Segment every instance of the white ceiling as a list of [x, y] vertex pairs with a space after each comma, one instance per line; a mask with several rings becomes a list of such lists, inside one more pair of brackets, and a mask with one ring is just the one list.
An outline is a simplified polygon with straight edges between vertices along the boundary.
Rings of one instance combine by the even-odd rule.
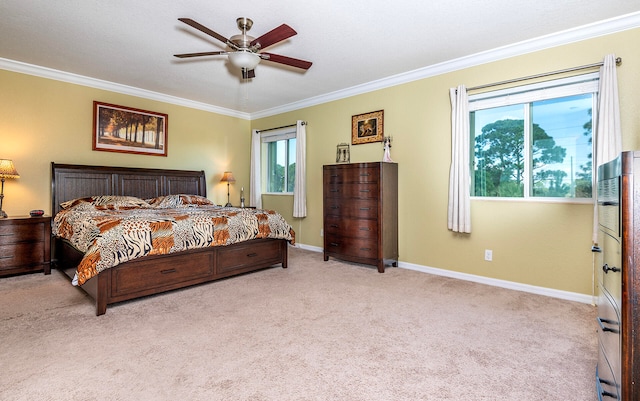
[[[592, 24], [631, 14], [637, 24], [640, 0], [342, 0], [237, 0], [226, 3], [207, 0], [54, 0], [0, 0], [0, 68], [23, 63], [78, 75], [189, 101], [251, 118], [339, 93], [347, 93], [407, 72], [428, 68], [534, 39], [541, 43], [546, 36], [564, 33], [568, 38], [575, 28], [586, 29]], [[183, 59], [172, 57], [177, 53], [225, 50], [222, 43], [178, 21], [181, 16], [191, 18], [226, 37], [239, 33], [235, 22], [237, 17], [249, 17], [255, 22], [249, 34], [256, 37], [286, 22], [299, 33], [284, 42], [269, 47], [267, 51], [314, 62], [307, 72], [264, 61], [256, 68], [256, 78], [243, 82], [224, 56]]]

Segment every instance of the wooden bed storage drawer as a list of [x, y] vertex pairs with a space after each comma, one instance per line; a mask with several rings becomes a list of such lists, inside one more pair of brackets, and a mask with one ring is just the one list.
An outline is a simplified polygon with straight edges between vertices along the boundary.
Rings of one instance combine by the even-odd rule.
[[273, 260], [274, 265], [282, 260], [282, 253], [280, 248], [277, 249], [269, 244], [265, 242], [251, 245], [232, 247], [234, 248], [221, 247], [217, 249], [216, 255], [216, 274], [221, 275], [252, 267], [258, 261], [266, 261]]
[[132, 268], [114, 270], [114, 276], [111, 284], [113, 297], [137, 292], [143, 292], [150, 289], [156, 289], [164, 287], [177, 288], [182, 286], [179, 284], [194, 280], [199, 280], [205, 277], [214, 276], [213, 256], [208, 252], [193, 252], [182, 255], [175, 255], [173, 267], [169, 268], [165, 266], [160, 265], [155, 261], [156, 257], [151, 257], [147, 260], [139, 260], [138, 264]]

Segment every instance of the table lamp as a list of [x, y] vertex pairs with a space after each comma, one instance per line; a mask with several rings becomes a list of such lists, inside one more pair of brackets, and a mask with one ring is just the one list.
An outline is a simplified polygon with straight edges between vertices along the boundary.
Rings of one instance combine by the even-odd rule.
[[229, 187], [230, 183], [237, 181], [234, 179], [232, 172], [224, 172], [222, 179], [221, 177], [221, 182], [226, 182], [227, 184], [228, 189], [227, 191], [228, 201], [225, 207], [231, 207], [230, 198]]
[[4, 183], [6, 178], [19, 178], [19, 175], [12, 161], [7, 159], [0, 159], [0, 179], [1, 183], [0, 196], [0, 218], [8, 218], [7, 214], [2, 210], [2, 206], [4, 195]]

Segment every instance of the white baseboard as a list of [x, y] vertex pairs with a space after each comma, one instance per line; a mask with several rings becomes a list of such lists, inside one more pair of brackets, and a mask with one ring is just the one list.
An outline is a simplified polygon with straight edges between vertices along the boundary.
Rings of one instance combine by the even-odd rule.
[[303, 244], [297, 244], [294, 246], [302, 249], [317, 252], [323, 252], [323, 248], [321, 247], [312, 246]]
[[[475, 275], [437, 268], [425, 266], [399, 261], [397, 267], [430, 274], [458, 279], [468, 281], [519, 291], [541, 295], [577, 302], [594, 305], [595, 301], [593, 296], [589, 295], [559, 290], [536, 286], [514, 282]], [[296, 247], [307, 250], [317, 252], [323, 252], [323, 248], [319, 247], [302, 244], [295, 244]]]

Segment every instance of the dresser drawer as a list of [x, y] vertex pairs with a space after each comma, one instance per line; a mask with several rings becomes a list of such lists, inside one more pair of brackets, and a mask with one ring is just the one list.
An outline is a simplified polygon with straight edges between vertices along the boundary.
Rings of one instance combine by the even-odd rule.
[[376, 259], [378, 256], [378, 248], [376, 239], [354, 238], [341, 236], [325, 235], [325, 252], [337, 253], [339, 254], [363, 258]]
[[162, 256], [152, 256], [147, 259], [138, 259], [135, 266], [123, 269], [114, 269], [114, 278], [112, 281], [112, 293], [115, 297], [153, 289], [159, 289], [163, 287], [178, 288], [176, 284], [201, 279], [204, 277], [213, 276], [213, 255], [209, 252], [194, 252], [179, 256], [175, 255], [175, 263], [172, 268], [162, 267], [158, 266], [155, 259]]
[[332, 183], [327, 186], [326, 196], [332, 198], [349, 198], [372, 199], [377, 199], [379, 195], [378, 183], [339, 184], [334, 184]]
[[22, 224], [0, 225], [0, 243], [5, 244], [9, 244], [21, 242], [38, 241], [43, 241], [45, 232], [44, 227], [44, 223], [39, 223], [35, 224]]
[[342, 218], [334, 216], [326, 216], [324, 224], [326, 236], [327, 235], [348, 236], [353, 237], [376, 239], [378, 236], [378, 220], [362, 219], [354, 219]]
[[596, 367], [596, 387], [598, 395], [598, 400], [620, 400], [620, 377], [616, 378], [614, 374], [610, 363], [608, 360], [604, 350], [600, 345], [598, 348], [598, 361]]
[[601, 236], [602, 244], [602, 266], [597, 266], [598, 270], [599, 283], [610, 293], [618, 309], [621, 307], [622, 287], [622, 274], [621, 270], [622, 264], [621, 246], [617, 238], [611, 236], [605, 233]]
[[44, 261], [44, 247], [42, 242], [28, 242], [26, 243], [21, 243], [4, 245], [0, 245], [0, 270], [5, 269], [34, 264], [42, 264]]
[[375, 183], [379, 182], [380, 168], [378, 164], [373, 164], [366, 167], [360, 167], [357, 165], [341, 166], [327, 166], [323, 175], [324, 184], [360, 183], [367, 183], [371, 182]]
[[347, 202], [343, 202], [337, 199], [330, 198], [325, 200], [324, 205], [324, 210], [325, 216], [332, 216], [347, 217], [369, 219], [378, 219], [378, 202], [374, 200], [362, 200], [358, 199]]
[[620, 368], [621, 364], [621, 341], [621, 322], [620, 311], [615, 304], [611, 296], [606, 289], [600, 287], [597, 311], [597, 327], [598, 341], [613, 371], [613, 374], [619, 381], [621, 376]]
[[260, 242], [248, 245], [230, 248], [224, 247], [217, 248], [216, 270], [216, 274], [224, 274], [230, 272], [236, 272], [243, 269], [251, 269], [258, 259], [262, 263], [273, 260], [273, 265], [282, 261], [282, 251], [281, 247], [275, 247], [271, 244], [266, 242]]

